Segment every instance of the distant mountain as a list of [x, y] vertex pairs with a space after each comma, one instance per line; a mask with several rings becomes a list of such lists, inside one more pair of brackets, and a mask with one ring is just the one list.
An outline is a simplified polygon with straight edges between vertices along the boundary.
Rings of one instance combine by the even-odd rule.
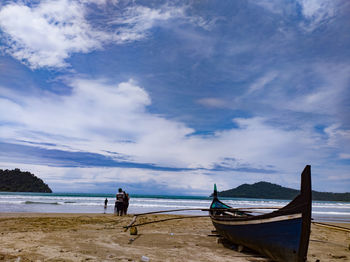
[[4, 170], [0, 169], [0, 191], [13, 192], [35, 192], [52, 193], [52, 191], [47, 184], [44, 183], [43, 180], [37, 177], [29, 172], [23, 172], [19, 169], [15, 168], [17, 169], [11, 170]]
[[[279, 185], [266, 182], [259, 182], [254, 184], [243, 184], [233, 189], [218, 192], [218, 196], [224, 197], [247, 198], [277, 199], [292, 199], [298, 195], [300, 191], [299, 190], [283, 187]], [[335, 201], [350, 201], [350, 193], [340, 193], [322, 192], [312, 191], [312, 200]]]

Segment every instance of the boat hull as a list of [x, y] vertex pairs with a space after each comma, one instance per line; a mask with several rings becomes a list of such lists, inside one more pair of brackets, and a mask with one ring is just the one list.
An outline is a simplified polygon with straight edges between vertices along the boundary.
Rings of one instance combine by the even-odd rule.
[[294, 262], [299, 260], [298, 254], [300, 239], [302, 232], [302, 219], [301, 215], [289, 216], [285, 216], [277, 217], [272, 221], [268, 219], [255, 221], [256, 220], [248, 221], [221, 221], [213, 219], [212, 221], [218, 233], [233, 243], [247, 247], [271, 258], [277, 261]]
[[310, 234], [311, 216], [311, 167], [307, 165], [301, 175], [301, 187], [300, 194], [296, 197], [287, 205], [273, 212], [261, 215], [253, 215], [246, 211], [232, 208], [218, 199], [216, 187], [214, 189], [213, 200], [211, 205], [209, 214], [218, 233], [225, 238], [233, 243], [247, 247], [271, 258], [276, 261], [285, 262], [302, 262], [306, 261]]

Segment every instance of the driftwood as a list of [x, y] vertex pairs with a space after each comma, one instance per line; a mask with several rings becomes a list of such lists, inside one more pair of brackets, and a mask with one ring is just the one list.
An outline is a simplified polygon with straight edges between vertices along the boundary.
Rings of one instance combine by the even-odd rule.
[[132, 227], [135, 222], [136, 222], [137, 216], [134, 216], [132, 220], [128, 225], [123, 228], [125, 228], [125, 232], [128, 228]]

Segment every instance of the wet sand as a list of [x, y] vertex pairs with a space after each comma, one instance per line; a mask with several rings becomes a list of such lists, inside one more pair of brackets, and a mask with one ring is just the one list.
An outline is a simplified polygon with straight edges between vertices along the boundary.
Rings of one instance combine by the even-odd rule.
[[[142, 261], [142, 256], [144, 261], [173, 261], [268, 261], [268, 259], [246, 250], [239, 252], [231, 245], [219, 243], [211, 231], [215, 229], [208, 217], [168, 221], [160, 223], [156, 223], [138, 227], [138, 235], [130, 235], [129, 231], [125, 232], [123, 227], [131, 222], [132, 216], [119, 217], [109, 214], [72, 214], [0, 213], [0, 261]], [[311, 233], [308, 257], [308, 261], [350, 261], [350, 233], [320, 226], [313, 224]], [[137, 219], [137, 223], [176, 217], [171, 215], [153, 215]], [[350, 229], [350, 224], [343, 223], [339, 225]]]

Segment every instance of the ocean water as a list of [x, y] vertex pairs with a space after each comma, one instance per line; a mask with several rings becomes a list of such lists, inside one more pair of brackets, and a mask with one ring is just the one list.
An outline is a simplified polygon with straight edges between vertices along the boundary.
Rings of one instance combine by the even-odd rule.
[[[56, 193], [49, 194], [37, 193], [16, 193], [0, 192], [0, 212], [34, 212], [57, 213], [104, 213], [104, 199], [108, 198], [108, 204], [107, 213], [113, 213], [115, 197], [113, 194], [100, 194]], [[154, 211], [191, 208], [196, 209], [208, 209], [212, 200], [210, 197], [178, 196], [161, 196], [139, 195], [131, 195], [130, 203], [128, 213], [133, 214]], [[314, 201], [312, 205], [312, 217], [317, 221], [327, 221], [350, 222], [350, 202]], [[220, 198], [225, 203], [235, 208], [274, 207], [282, 207], [290, 202], [287, 200], [251, 199], [245, 198]], [[173, 214], [192, 215], [205, 215], [208, 213], [203, 211], [196, 210], [192, 211], [182, 211]], [[256, 209], [260, 212], [270, 212], [270, 209]]]

